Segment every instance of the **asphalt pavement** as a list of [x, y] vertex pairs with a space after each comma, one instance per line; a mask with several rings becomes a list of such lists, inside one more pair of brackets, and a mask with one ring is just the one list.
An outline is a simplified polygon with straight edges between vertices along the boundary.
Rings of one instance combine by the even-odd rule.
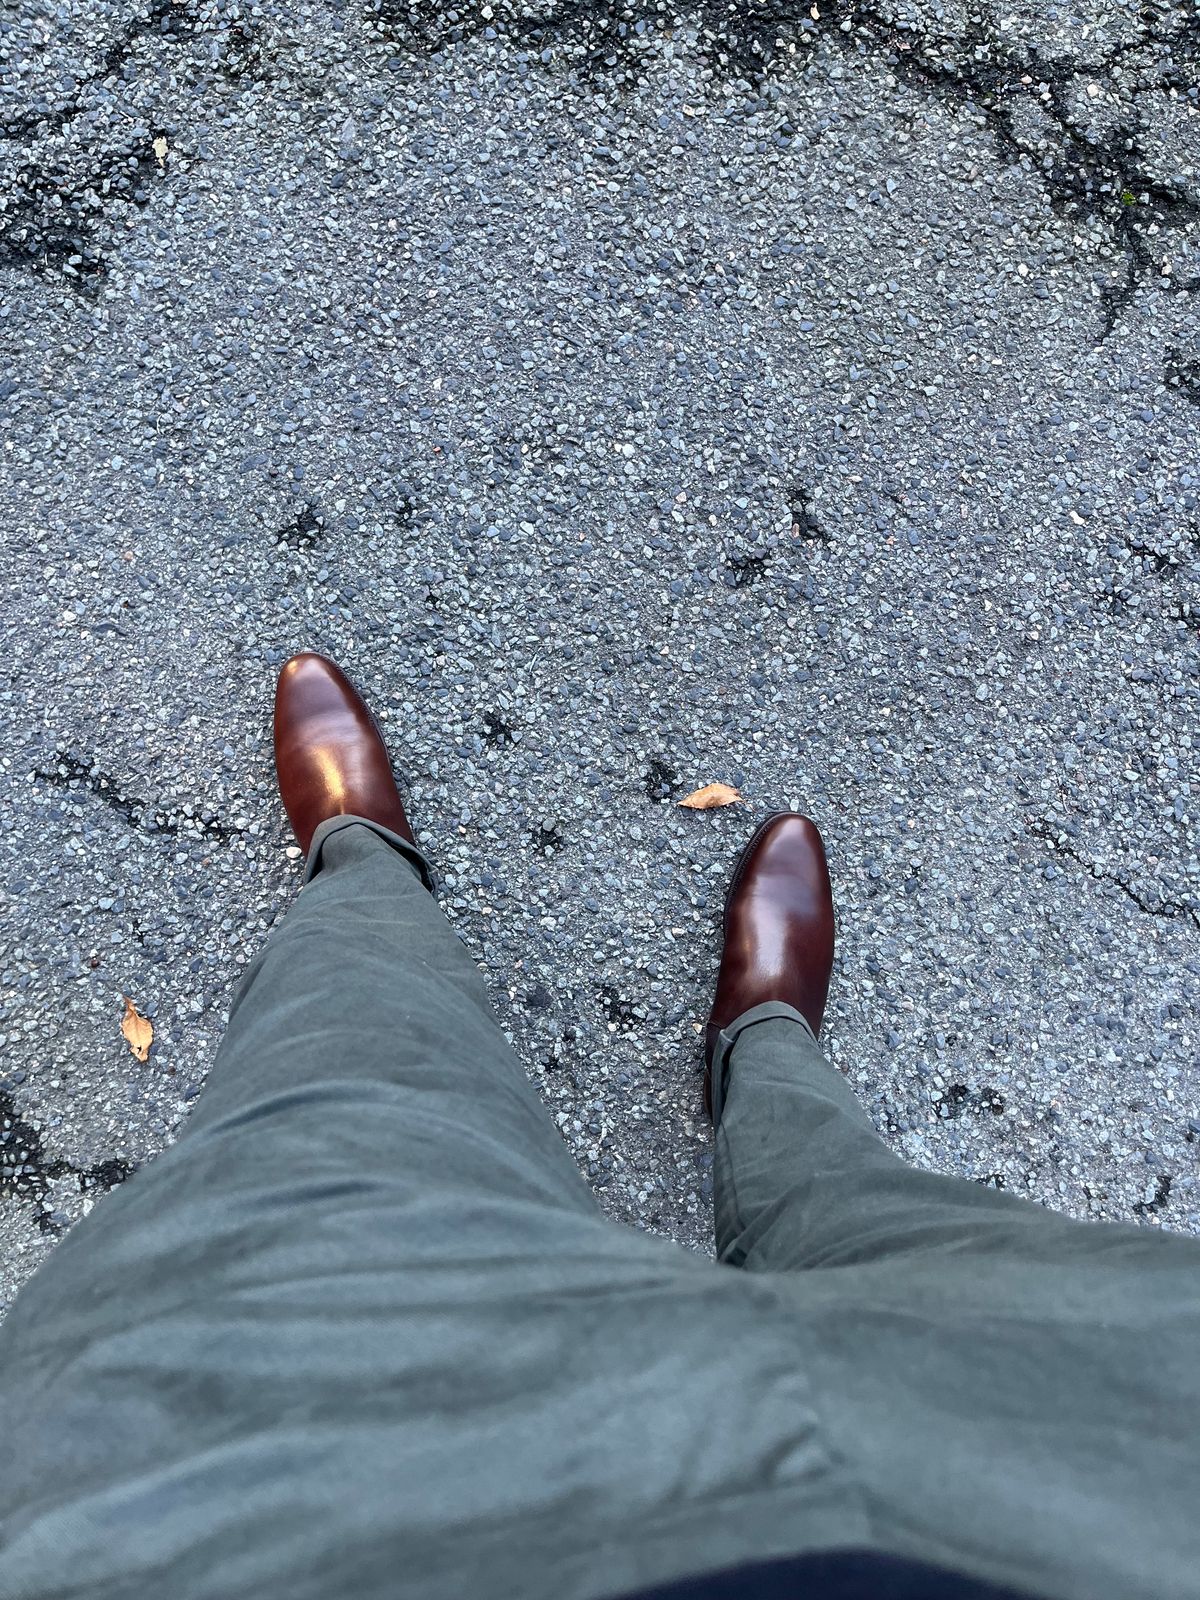
[[[906, 1158], [1088, 1217], [1200, 1232], [1200, 782], [1194, 769], [1200, 687], [1200, 28], [1182, 5], [1030, 0], [1008, 11], [934, 0], [603, 5], [564, 0], [443, 8], [427, 0], [25, 2], [0, 21], [0, 402], [5, 736], [0, 761], [0, 1309], [73, 1221], [174, 1138], [201, 1090], [239, 974], [295, 895], [301, 870], [273, 788], [268, 713], [276, 668], [303, 647], [335, 656], [378, 708], [450, 917], [484, 968], [502, 1018], [604, 1206], [618, 1217], [710, 1249], [711, 1162], [698, 1055], [730, 863], [755, 821], [783, 806], [817, 817], [829, 846], [840, 926], [827, 1049]], [[127, 995], [154, 1024], [149, 1059], [136, 1061], [119, 1029]], [[740, 787], [744, 804], [693, 814], [676, 802], [714, 780]]]

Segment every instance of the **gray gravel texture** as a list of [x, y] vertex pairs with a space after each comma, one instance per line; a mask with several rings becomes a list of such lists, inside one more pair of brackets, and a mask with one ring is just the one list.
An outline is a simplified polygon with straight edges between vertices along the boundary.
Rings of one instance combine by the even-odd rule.
[[[1200, 868], [1196, 854], [1200, 577], [1200, 26], [1171, 3], [1019, 3], [1005, 13], [932, 0], [604, 5], [562, 0], [444, 9], [429, 1], [27, 1], [0, 21], [0, 276], [5, 689], [1, 877], [0, 1307], [75, 1218], [181, 1128], [216, 1050], [234, 983], [296, 892], [300, 869], [273, 788], [268, 721], [274, 671], [300, 647], [331, 652], [381, 711], [420, 836], [443, 873], [445, 910], [485, 969], [499, 1010], [566, 1137], [611, 1214], [710, 1249], [711, 1143], [700, 1105], [699, 1049], [730, 862], [753, 822], [779, 806], [809, 810], [827, 834], [841, 925], [827, 1045], [893, 1146], [911, 1160], [1085, 1215], [1200, 1232]], [[124, 994], [154, 1018], [156, 1043], [140, 1066], [118, 1033]], [[718, 778], [743, 787], [746, 805], [696, 816], [674, 802]]]

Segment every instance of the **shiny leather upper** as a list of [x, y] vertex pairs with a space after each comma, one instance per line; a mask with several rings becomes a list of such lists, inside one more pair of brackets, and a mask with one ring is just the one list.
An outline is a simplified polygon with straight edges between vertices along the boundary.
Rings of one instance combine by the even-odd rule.
[[785, 812], [768, 819], [752, 837], [736, 867], [726, 902], [724, 947], [706, 1040], [706, 1060], [710, 1064], [718, 1032], [751, 1007], [767, 1001], [782, 1001], [799, 1011], [817, 1034], [822, 1023], [831, 973], [834, 943], [833, 899], [821, 833], [809, 818]]
[[388, 753], [370, 711], [338, 665], [316, 653], [303, 653], [288, 659], [280, 673], [275, 696], [274, 735], [276, 765], [282, 799], [299, 846], [307, 855], [316, 827], [331, 816], [350, 814], [370, 818], [411, 841], [413, 837], [393, 776]]

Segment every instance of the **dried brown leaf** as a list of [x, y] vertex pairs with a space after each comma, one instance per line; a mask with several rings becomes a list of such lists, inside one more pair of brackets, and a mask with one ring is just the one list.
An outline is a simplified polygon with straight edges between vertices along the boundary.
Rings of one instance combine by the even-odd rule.
[[723, 783], [712, 783], [701, 788], [679, 801], [679, 805], [688, 809], [704, 811], [740, 802], [742, 797], [738, 789]]
[[138, 1061], [145, 1062], [148, 1058], [150, 1048], [154, 1035], [152, 1023], [145, 1017], [141, 1015], [132, 1001], [127, 997], [123, 997], [126, 1009], [121, 1025], [121, 1031], [129, 1045], [131, 1051]]

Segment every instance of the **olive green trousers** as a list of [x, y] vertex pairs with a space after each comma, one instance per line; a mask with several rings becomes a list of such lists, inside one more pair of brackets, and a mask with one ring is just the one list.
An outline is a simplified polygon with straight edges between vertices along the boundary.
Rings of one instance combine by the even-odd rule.
[[720, 1041], [715, 1175], [717, 1262], [605, 1219], [491, 1013], [481, 978], [425, 887], [419, 853], [372, 824], [341, 818], [319, 831], [306, 888], [243, 982], [211, 1080], [183, 1137], [76, 1226], [23, 1291], [0, 1332], [0, 1598], [339, 1600], [586, 1600], [745, 1560], [852, 1545], [911, 1555], [1058, 1600], [1195, 1600], [1200, 1577], [1200, 1242], [1150, 1229], [1081, 1224], [989, 1188], [911, 1168], [890, 1153], [795, 1011], [768, 1005], [743, 1015]]

